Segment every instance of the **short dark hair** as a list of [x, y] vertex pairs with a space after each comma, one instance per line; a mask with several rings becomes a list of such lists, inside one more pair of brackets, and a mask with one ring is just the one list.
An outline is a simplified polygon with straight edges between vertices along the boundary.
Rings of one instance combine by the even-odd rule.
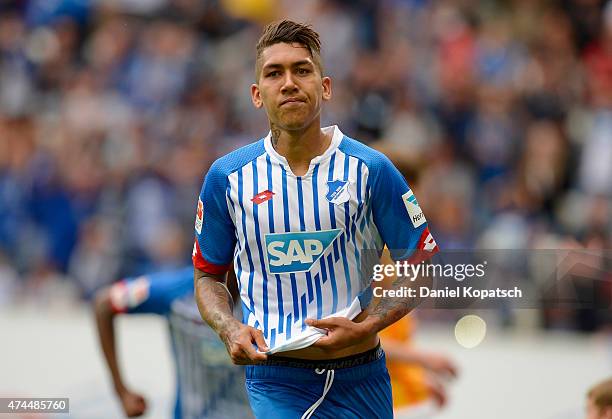
[[302, 45], [308, 49], [313, 61], [322, 74], [321, 47], [321, 43], [319, 34], [313, 30], [311, 25], [302, 24], [289, 20], [283, 20], [270, 23], [265, 27], [261, 36], [256, 45], [256, 77], [258, 80], [261, 70], [261, 57], [263, 50], [273, 45], [280, 43], [297, 43]]

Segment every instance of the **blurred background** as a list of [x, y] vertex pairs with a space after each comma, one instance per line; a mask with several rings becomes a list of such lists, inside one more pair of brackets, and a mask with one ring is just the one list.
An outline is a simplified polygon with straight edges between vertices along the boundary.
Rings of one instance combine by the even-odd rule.
[[[269, 132], [265, 115], [252, 107], [248, 91], [254, 77], [254, 46], [264, 23], [284, 17], [310, 23], [322, 35], [325, 72], [333, 78], [334, 97], [324, 110], [324, 123], [338, 124], [344, 133], [384, 151], [419, 175], [416, 194], [441, 249], [585, 248], [602, 253], [611, 248], [612, 226], [612, 3], [598, 0], [502, 1], [350, 0], [4, 0], [0, 2], [0, 310], [4, 330], [22, 337], [2, 348], [0, 365], [18, 367], [14, 357], [38, 345], [30, 340], [55, 321], [66, 327], [59, 341], [77, 348], [84, 344], [82, 363], [95, 365], [87, 382], [105, 392], [108, 386], [88, 323], [87, 302], [96, 290], [120, 278], [190, 263], [196, 198], [209, 165], [218, 157]], [[559, 376], [549, 394], [564, 394], [566, 402], [512, 399], [521, 407], [540, 406], [539, 415], [521, 417], [550, 417], [581, 405], [584, 391], [593, 381], [611, 374], [612, 359], [604, 330], [610, 325], [608, 309], [586, 315], [582, 312], [560, 312], [527, 325], [494, 320], [489, 352], [491, 362], [518, 352], [531, 359], [530, 374], [575, 367], [565, 388]], [[511, 378], [487, 376], [474, 351], [467, 353], [456, 392], [478, 404], [478, 383], [510, 383]], [[451, 353], [458, 349], [451, 331], [455, 313], [420, 322], [423, 345], [432, 342]], [[34, 392], [31, 375], [3, 374], [0, 367], [0, 392]], [[463, 410], [452, 400], [445, 417], [493, 417]], [[595, 274], [610, 297], [609, 257]], [[544, 329], [564, 329], [563, 337]], [[74, 378], [70, 385], [50, 388], [76, 388]], [[30, 358], [50, 356], [35, 352]]]

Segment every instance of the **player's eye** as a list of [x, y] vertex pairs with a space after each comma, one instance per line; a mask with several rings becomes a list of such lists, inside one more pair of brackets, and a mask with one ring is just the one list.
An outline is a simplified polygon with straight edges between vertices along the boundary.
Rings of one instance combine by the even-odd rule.
[[297, 73], [301, 75], [305, 75], [310, 73], [310, 70], [306, 68], [298, 68]]
[[266, 77], [275, 77], [279, 75], [280, 75], [280, 71], [276, 70], [275, 70], [273, 71], [272, 71], [266, 74]]

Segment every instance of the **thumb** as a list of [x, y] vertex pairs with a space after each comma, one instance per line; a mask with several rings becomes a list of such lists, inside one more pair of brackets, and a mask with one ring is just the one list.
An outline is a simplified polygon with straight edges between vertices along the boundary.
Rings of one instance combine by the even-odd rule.
[[310, 326], [315, 328], [326, 329], [330, 329], [338, 325], [337, 324], [333, 319], [334, 318], [330, 318], [326, 319], [306, 319], [305, 323]]
[[251, 331], [251, 335], [254, 339], [257, 346], [260, 351], [265, 352], [269, 350], [269, 348], [266, 343], [262, 333], [261, 331], [256, 329], [252, 329]]

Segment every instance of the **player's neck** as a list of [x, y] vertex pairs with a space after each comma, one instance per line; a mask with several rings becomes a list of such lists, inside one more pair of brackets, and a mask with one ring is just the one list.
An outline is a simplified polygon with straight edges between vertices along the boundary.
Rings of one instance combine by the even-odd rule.
[[331, 142], [332, 135], [327, 135], [323, 133], [320, 127], [320, 121], [316, 120], [303, 130], [290, 131], [282, 130], [271, 124], [272, 140], [272, 144], [277, 152], [286, 159], [293, 173], [297, 176], [302, 176], [306, 174], [309, 168], [311, 160], [315, 157], [323, 154], [327, 149]]

